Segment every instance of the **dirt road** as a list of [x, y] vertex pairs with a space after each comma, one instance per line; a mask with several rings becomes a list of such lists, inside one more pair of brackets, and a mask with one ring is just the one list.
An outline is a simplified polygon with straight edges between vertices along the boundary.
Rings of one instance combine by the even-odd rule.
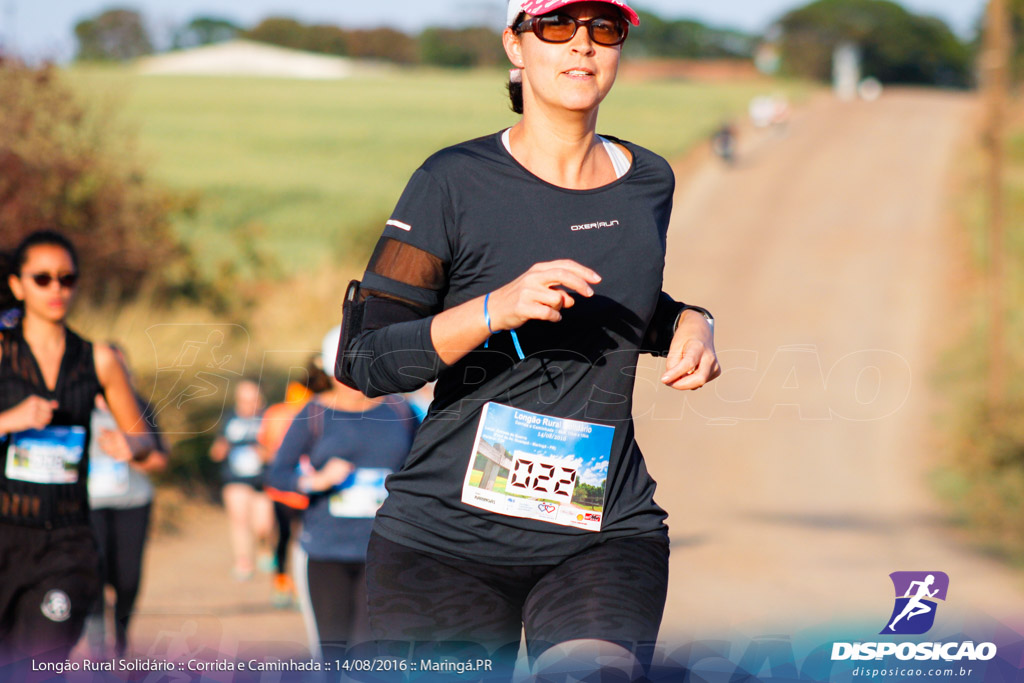
[[[649, 363], [641, 373], [636, 399], [638, 437], [659, 485], [658, 499], [671, 513], [673, 553], [665, 638], [701, 637], [739, 627], [750, 633], [786, 633], [831, 619], [882, 623], [892, 607], [893, 589], [887, 574], [900, 570], [938, 570], [950, 574], [949, 600], [939, 620], [965, 609], [982, 610], [1006, 622], [1024, 620], [1024, 580], [956, 541], [924, 479], [934, 459], [929, 438], [933, 395], [928, 376], [944, 338], [944, 296], [951, 254], [945, 191], [956, 142], [966, 129], [973, 105], [966, 96], [896, 91], [871, 104], [817, 100], [796, 114], [786, 134], [755, 135], [741, 142], [739, 166], [729, 170], [709, 159], [680, 182], [670, 239], [666, 289], [681, 298], [708, 306], [718, 317], [717, 344], [727, 373], [712, 387], [687, 395], [656, 388], [657, 368]], [[156, 656], [202, 643], [229, 655], [275, 643], [300, 653], [306, 642], [298, 613], [269, 607], [269, 583], [237, 584], [230, 581], [226, 522], [216, 509], [191, 511], [180, 536], [163, 537], [152, 545], [135, 630], [136, 642]]]
[[270, 654], [302, 660], [308, 658], [307, 636], [299, 611], [293, 607], [283, 609], [272, 607], [271, 575], [259, 572], [249, 581], [240, 582], [233, 579], [227, 517], [219, 506], [190, 504], [162, 508], [163, 516], [178, 529], [175, 533], [159, 533], [147, 549], [142, 589], [131, 636], [138, 653], [159, 659], [180, 660], [195, 655], [244, 659], [248, 656], [262, 657]]
[[716, 343], [726, 372], [713, 386], [683, 396], [655, 387], [656, 369], [641, 373], [647, 379], [637, 391], [638, 438], [659, 485], [659, 500], [670, 512], [673, 547], [669, 603], [664, 633], [701, 635], [738, 627], [755, 633], [785, 633], [823, 622], [867, 620], [881, 628], [892, 607], [891, 571], [942, 570], [950, 576], [949, 598], [939, 618], [977, 609], [1003, 621], [1024, 625], [1024, 579], [956, 542], [929, 490], [925, 477], [939, 455], [932, 452], [934, 392], [930, 376], [939, 350], [949, 341], [943, 316], [957, 315], [944, 296], [956, 258], [949, 232], [947, 186], [957, 143], [968, 129], [973, 101], [964, 96], [918, 91], [891, 92], [875, 103], [844, 103], [820, 98], [796, 116], [786, 133], [747, 136], [736, 169], [708, 162], [680, 183], [670, 235], [666, 290], [709, 308], [717, 315]]

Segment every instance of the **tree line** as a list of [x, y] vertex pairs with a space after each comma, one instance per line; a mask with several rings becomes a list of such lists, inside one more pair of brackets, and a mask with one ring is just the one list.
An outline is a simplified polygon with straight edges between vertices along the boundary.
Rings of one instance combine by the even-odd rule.
[[[381, 60], [404, 65], [417, 64], [446, 67], [487, 67], [507, 64], [499, 31], [481, 26], [459, 28], [429, 27], [414, 36], [392, 28], [354, 29], [328, 24], [307, 24], [290, 17], [275, 16], [266, 18], [253, 27], [246, 28], [223, 18], [199, 15], [173, 32], [170, 49], [197, 47], [239, 38], [328, 55]], [[632, 30], [627, 54], [640, 57], [681, 58], [750, 58], [757, 41], [755, 37], [737, 31], [717, 29], [691, 20], [667, 20], [644, 11], [641, 26]], [[81, 21], [74, 28], [78, 43], [77, 60], [121, 61], [151, 54], [157, 51], [141, 14], [133, 10], [112, 9]]]
[[780, 48], [785, 66], [790, 73], [819, 80], [828, 80], [831, 75], [833, 50], [842, 43], [854, 44], [861, 54], [862, 72], [885, 83], [927, 84], [948, 87], [967, 87], [973, 79], [974, 52], [971, 45], [962, 41], [938, 18], [916, 14], [889, 0], [819, 0], [785, 14], [777, 24]]
[[[765, 36], [718, 28], [688, 19], [669, 20], [642, 10], [641, 26], [633, 28], [625, 51], [628, 58], [750, 59], [762, 42], [774, 42], [780, 54], [783, 74], [822, 80], [830, 78], [832, 53], [837, 45], [848, 42], [860, 47], [864, 73], [887, 83], [912, 83], [964, 88], [972, 83], [979, 41], [961, 41], [941, 19], [914, 13], [892, 0], [816, 0], [782, 15]], [[414, 36], [392, 28], [354, 29], [328, 24], [307, 24], [288, 17], [268, 17], [249, 29], [220, 17], [198, 16], [175, 30], [170, 42], [171, 49], [189, 48], [242, 38], [323, 54], [385, 61], [403, 65], [426, 65], [448, 67], [486, 67], [506, 64], [498, 30], [485, 27], [448, 28], [430, 27]], [[75, 28], [79, 60], [126, 60], [156, 52], [142, 16], [134, 10], [114, 9], [80, 21]], [[1024, 0], [1010, 0], [1016, 49], [1015, 70], [1018, 77], [1024, 75]]]

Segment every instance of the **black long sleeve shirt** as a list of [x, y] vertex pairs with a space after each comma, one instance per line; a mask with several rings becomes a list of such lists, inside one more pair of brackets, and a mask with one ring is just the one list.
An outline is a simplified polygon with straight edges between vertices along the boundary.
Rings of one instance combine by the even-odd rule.
[[[369, 395], [411, 390], [436, 377], [435, 397], [404, 468], [388, 479], [389, 497], [376, 516], [375, 531], [391, 540], [420, 550], [497, 564], [552, 564], [608, 538], [666, 535], [665, 513], [653, 500], [655, 487], [635, 441], [631, 411], [635, 370], [639, 352], [666, 353], [673, 323], [682, 306], [660, 291], [674, 184], [671, 168], [660, 156], [624, 141], [634, 160], [628, 172], [612, 184], [590, 190], [569, 190], [549, 184], [529, 172], [509, 154], [496, 134], [445, 149], [429, 158], [413, 175], [387, 225], [361, 284], [367, 298], [359, 332], [352, 337], [343, 359], [343, 375]], [[600, 531], [478, 507], [471, 496], [488, 466], [478, 450], [482, 408], [492, 402], [531, 414], [614, 428], [609, 455], [599, 466], [579, 465], [579, 483], [588, 478], [589, 496], [603, 495], [602, 505], [588, 507], [588, 520], [599, 519]], [[579, 297], [558, 323], [531, 321], [516, 330], [526, 359], [518, 359], [508, 332], [499, 333], [449, 368], [439, 358], [429, 337], [433, 315], [506, 285], [538, 262], [572, 258], [602, 275], [593, 297]], [[522, 504], [524, 499], [500, 494], [510, 478], [511, 449], [498, 472], [494, 505]], [[575, 497], [571, 510], [585, 516]]]

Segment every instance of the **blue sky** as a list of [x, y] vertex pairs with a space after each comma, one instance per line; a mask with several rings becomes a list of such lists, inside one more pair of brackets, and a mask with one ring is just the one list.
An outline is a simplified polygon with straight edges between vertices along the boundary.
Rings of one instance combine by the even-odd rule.
[[[134, 8], [143, 11], [155, 36], [168, 35], [173, 27], [198, 14], [222, 16], [248, 26], [273, 13], [301, 19], [364, 27], [387, 25], [406, 30], [415, 30], [430, 24], [501, 23], [506, 5], [505, 0], [380, 0], [376, 1], [328, 0], [0, 0], [0, 41], [5, 45], [14, 45], [18, 52], [34, 58], [67, 59], [74, 51], [72, 28], [77, 21], [115, 5]], [[713, 24], [753, 31], [761, 30], [788, 9], [805, 4], [802, 0], [638, 0], [635, 4], [670, 18], [693, 17]], [[984, 0], [903, 0], [902, 4], [915, 11], [934, 15], [943, 19], [962, 35], [968, 35], [984, 6]]]

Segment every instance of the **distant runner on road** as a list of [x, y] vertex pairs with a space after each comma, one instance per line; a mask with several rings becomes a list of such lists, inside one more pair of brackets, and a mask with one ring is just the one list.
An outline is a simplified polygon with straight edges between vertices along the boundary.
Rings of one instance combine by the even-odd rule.
[[251, 380], [242, 380], [235, 385], [233, 409], [223, 418], [222, 431], [210, 448], [210, 458], [221, 465], [222, 494], [229, 521], [231, 546], [233, 555], [233, 576], [237, 581], [251, 580], [258, 562], [260, 570], [271, 571], [273, 562], [269, 547], [274, 525], [273, 503], [263, 490], [263, 478], [268, 454], [258, 440], [264, 404], [263, 397], [258, 384]]

